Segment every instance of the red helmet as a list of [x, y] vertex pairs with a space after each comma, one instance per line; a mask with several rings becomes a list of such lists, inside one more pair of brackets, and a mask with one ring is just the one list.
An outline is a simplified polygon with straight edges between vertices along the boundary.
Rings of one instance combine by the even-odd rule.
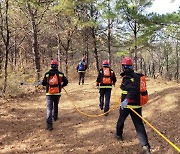
[[133, 65], [133, 61], [130, 57], [126, 57], [122, 59], [121, 64], [124, 65]]
[[52, 60], [51, 63], [51, 65], [58, 65], [58, 61], [56, 60]]
[[103, 65], [109, 65], [109, 64], [108, 60], [103, 60]]

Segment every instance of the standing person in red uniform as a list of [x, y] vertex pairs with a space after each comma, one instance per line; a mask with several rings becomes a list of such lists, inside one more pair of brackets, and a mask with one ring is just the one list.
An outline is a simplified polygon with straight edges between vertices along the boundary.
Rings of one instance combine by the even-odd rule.
[[85, 61], [87, 60], [85, 59], [87, 58], [83, 57], [79, 64], [78, 64], [76, 69], [78, 73], [79, 76], [79, 80], [78, 84], [80, 85], [81, 81], [83, 85], [84, 83], [85, 74], [87, 67], [87, 65]]
[[121, 62], [122, 67], [123, 71], [120, 75], [124, 78], [123, 79], [120, 87], [122, 91], [121, 100], [120, 114], [117, 122], [116, 129], [116, 136], [118, 140], [122, 141], [123, 139], [123, 133], [124, 123], [128, 115], [130, 114], [132, 120], [136, 130], [139, 141], [142, 147], [142, 152], [145, 154], [150, 154], [150, 146], [148, 140], [148, 139], [144, 125], [142, 119], [131, 110], [125, 106], [130, 105], [138, 114], [142, 116], [142, 108], [140, 105], [138, 85], [139, 85], [137, 78], [138, 78], [136, 73], [134, 72], [133, 67], [133, 62], [131, 58], [127, 57], [125, 57]]
[[99, 106], [102, 111], [104, 108], [104, 113], [106, 113], [105, 116], [109, 115], [108, 114], [107, 111], [109, 111], [110, 101], [112, 86], [113, 84], [115, 87], [116, 80], [117, 82], [116, 77], [114, 72], [109, 66], [109, 62], [106, 60], [104, 60], [102, 64], [103, 64], [103, 66], [100, 70], [98, 76], [97, 75], [96, 86], [97, 86], [99, 90], [100, 96], [99, 100], [100, 102]]
[[68, 80], [67, 79], [64, 75], [63, 73], [58, 70], [58, 61], [56, 60], [52, 60], [51, 63], [51, 69], [47, 72], [45, 74], [42, 83], [43, 86], [46, 86], [46, 96], [47, 114], [47, 120], [46, 118], [47, 127], [46, 129], [50, 131], [53, 130], [53, 118], [55, 122], [58, 118], [58, 106], [61, 94], [61, 89], [67, 85], [68, 84]]

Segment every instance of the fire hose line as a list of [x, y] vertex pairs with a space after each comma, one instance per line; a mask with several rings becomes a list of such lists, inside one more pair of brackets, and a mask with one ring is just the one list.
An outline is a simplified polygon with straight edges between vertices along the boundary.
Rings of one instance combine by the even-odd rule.
[[129, 110], [130, 109], [136, 114], [147, 124], [159, 135], [166, 141], [176, 150], [180, 153], [180, 148], [179, 148], [173, 143], [165, 136], [153, 126], [146, 120], [138, 114], [135, 110], [128, 106]]
[[[148, 125], [159, 135], [166, 141], [176, 150], [180, 153], [180, 148], [179, 148], [173, 143], [165, 136], [153, 126], [145, 119], [135, 111], [132, 107], [128, 106], [126, 107], [129, 108], [131, 110], [138, 116]], [[118, 100], [114, 92], [114, 97], [116, 102], [118, 102]]]
[[[68, 93], [64, 88], [63, 88], [70, 101], [71, 101], [77, 111], [82, 114], [89, 117], [99, 117], [105, 115], [105, 114], [110, 112], [116, 108], [118, 104], [119, 105], [120, 103], [118, 102], [120, 102], [118, 98], [117, 100], [116, 93], [117, 87], [116, 87], [113, 94], [114, 95], [115, 103], [109, 110], [110, 111], [108, 111], [104, 113], [95, 115], [89, 114], [86, 113], [81, 111], [76, 105], [69, 94]], [[179, 154], [180, 152], [180, 148], [178, 147], [173, 143], [165, 136], [153, 126], [145, 119], [140, 115], [132, 108], [129, 106], [126, 107], [129, 108], [131, 110], [138, 116], [149, 126], [159, 135], [167, 142], [176, 150], [178, 151]]]
[[[110, 112], [116, 108], [119, 104], [119, 103], [117, 100], [116, 102], [107, 112], [99, 114], [88, 114], [80, 110], [79, 108], [75, 103], [72, 98], [65, 89], [66, 88], [63, 88], [70, 101], [71, 101], [77, 111], [82, 114], [89, 117], [94, 117], [94, 118], [102, 116]], [[115, 88], [115, 92], [116, 90], [118, 88]]]

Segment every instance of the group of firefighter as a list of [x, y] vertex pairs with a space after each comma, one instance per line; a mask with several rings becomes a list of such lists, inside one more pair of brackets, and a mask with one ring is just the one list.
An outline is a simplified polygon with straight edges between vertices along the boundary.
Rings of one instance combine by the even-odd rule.
[[[136, 86], [140, 83], [134, 83], [139, 81], [134, 80], [136, 74], [133, 69], [133, 62], [132, 58], [128, 57], [124, 57], [120, 63], [123, 71], [120, 75], [122, 78], [122, 82], [120, 87], [122, 91], [121, 99], [121, 103], [119, 111], [119, 117], [117, 121], [115, 138], [116, 137], [118, 141], [123, 141], [123, 133], [124, 123], [129, 113], [131, 117], [136, 130], [139, 141], [142, 147], [141, 153], [150, 154], [150, 146], [144, 125], [142, 120], [140, 117], [127, 107], [127, 105], [132, 107], [138, 114], [142, 116], [142, 108], [140, 105], [139, 98], [137, 97], [139, 92]], [[61, 95], [61, 89], [66, 86], [67, 86], [68, 82], [67, 78], [65, 77], [63, 73], [58, 70], [58, 64], [59, 64], [57, 60], [51, 60], [51, 69], [47, 72], [45, 74], [41, 84], [46, 87], [46, 94], [47, 116], [46, 122], [47, 126], [46, 129], [50, 131], [53, 130], [53, 121], [58, 120], [58, 106]], [[100, 95], [99, 100], [99, 106], [101, 110], [103, 110], [105, 116], [108, 116], [110, 107], [110, 100], [112, 87], [115, 86], [117, 80], [114, 72], [109, 65], [108, 60], [103, 60], [102, 67], [99, 71], [96, 81], [96, 85], [99, 90]], [[79, 86], [81, 83], [84, 84], [84, 80], [85, 74], [87, 67], [86, 59], [87, 58], [83, 57], [77, 66], [76, 70], [77, 70], [79, 78], [78, 82]]]

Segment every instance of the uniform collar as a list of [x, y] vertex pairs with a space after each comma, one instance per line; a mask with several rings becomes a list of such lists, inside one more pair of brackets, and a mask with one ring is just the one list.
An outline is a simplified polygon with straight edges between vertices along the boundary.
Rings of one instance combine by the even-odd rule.
[[130, 69], [127, 69], [119, 75], [123, 76], [122, 77], [126, 75], [130, 75], [134, 73], [134, 70]]

